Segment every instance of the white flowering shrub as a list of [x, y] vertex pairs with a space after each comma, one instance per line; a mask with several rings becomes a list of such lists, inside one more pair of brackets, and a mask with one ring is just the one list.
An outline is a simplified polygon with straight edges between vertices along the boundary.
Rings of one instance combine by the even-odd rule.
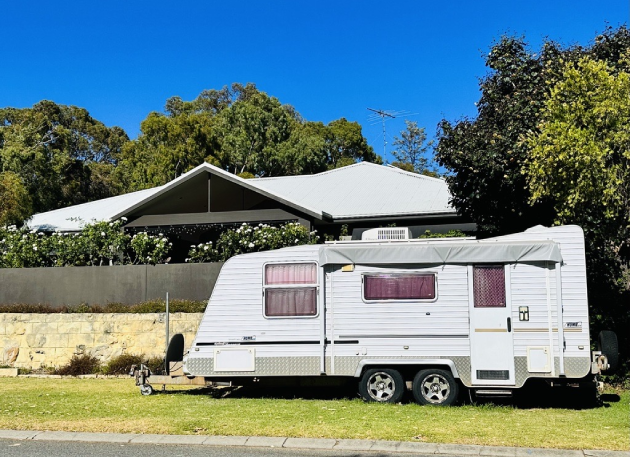
[[135, 258], [133, 263], [140, 264], [151, 264], [153, 265], [167, 262], [167, 256], [173, 244], [161, 233], [158, 235], [151, 235], [146, 232], [139, 232], [132, 236], [130, 244]]
[[240, 227], [222, 232], [214, 248], [211, 243], [191, 246], [186, 261], [193, 262], [224, 261], [233, 256], [238, 254], [276, 249], [284, 247], [308, 244], [314, 244], [319, 240], [314, 231], [310, 232], [303, 226], [298, 223], [288, 223], [278, 227], [271, 226], [267, 224], [259, 224], [254, 227], [244, 222]]
[[[79, 259], [82, 265], [95, 266], [121, 264], [125, 264], [124, 256], [129, 244], [129, 235], [125, 234], [122, 230], [123, 221], [120, 220], [115, 222], [98, 222], [91, 224], [85, 226], [79, 236], [75, 237], [69, 237], [66, 239], [73, 239], [74, 244], [69, 251], [58, 251], [63, 256], [70, 253], [84, 257]], [[58, 240], [63, 238], [57, 237]]]
[[79, 233], [65, 233], [55, 232], [48, 239], [50, 251], [50, 260], [51, 266], [83, 266], [88, 265], [89, 256], [86, 245], [86, 238]]
[[[14, 226], [0, 228], [0, 268], [44, 267], [63, 266], [92, 266], [132, 264], [156, 264], [167, 263], [172, 246], [170, 240], [162, 234], [157, 235], [141, 232], [131, 236], [123, 232], [122, 227], [126, 221], [122, 219], [114, 222], [99, 222], [85, 225], [80, 233], [54, 233], [50, 235], [26, 229], [19, 229]], [[218, 261], [224, 261], [237, 254], [275, 249], [291, 246], [316, 243], [318, 239], [314, 231], [310, 232], [303, 226], [297, 223], [288, 223], [278, 227], [262, 224], [252, 226], [245, 223], [239, 227], [222, 233], [216, 243], [203, 243], [191, 246], [186, 261], [196, 263]]]
[[143, 264], [164, 263], [172, 245], [166, 237], [149, 235], [144, 232], [132, 237], [122, 231], [126, 218], [113, 222], [98, 222], [86, 225], [77, 233], [64, 233], [56, 232], [50, 235], [25, 229], [18, 229], [14, 226], [0, 228], [0, 268], [44, 267], [53, 266], [91, 266], [118, 265], [134, 263]]
[[198, 263], [218, 261], [220, 257], [217, 250], [213, 249], [212, 241], [207, 243], [201, 243], [197, 245], [191, 245], [188, 254], [188, 258], [184, 261], [192, 263]]
[[23, 229], [17, 229], [16, 226], [0, 227], [0, 267], [5, 268], [21, 268], [51, 266], [49, 251], [50, 249], [48, 239], [42, 232], [30, 231]]

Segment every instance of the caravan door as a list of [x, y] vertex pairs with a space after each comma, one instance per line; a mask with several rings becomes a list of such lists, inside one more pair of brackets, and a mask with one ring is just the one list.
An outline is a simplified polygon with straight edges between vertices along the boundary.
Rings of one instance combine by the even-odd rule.
[[469, 287], [470, 334], [471, 356], [471, 377], [473, 385], [491, 385], [504, 386], [515, 385], [512, 322], [510, 292], [510, 271], [508, 265], [470, 265], [468, 269]]

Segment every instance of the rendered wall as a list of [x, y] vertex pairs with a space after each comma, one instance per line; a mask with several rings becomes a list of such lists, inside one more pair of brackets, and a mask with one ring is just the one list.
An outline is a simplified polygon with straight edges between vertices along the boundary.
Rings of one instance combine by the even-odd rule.
[[67, 305], [120, 303], [133, 304], [152, 299], [163, 298], [168, 291], [170, 299], [208, 300], [223, 263], [205, 263], [201, 264], [143, 265], [108, 266], [100, 267], [30, 268], [0, 269], [0, 304], [24, 303], [29, 304], [47, 304], [55, 306]]
[[[7, 313], [0, 315], [0, 365], [22, 368], [60, 367], [66, 364], [73, 355], [89, 354], [95, 356], [105, 363], [112, 358], [123, 353], [151, 356], [164, 356], [166, 343], [165, 313], [131, 314], [19, 314]], [[202, 313], [171, 313], [170, 318], [170, 334], [183, 333], [185, 340], [185, 350], [190, 347], [202, 317]]]

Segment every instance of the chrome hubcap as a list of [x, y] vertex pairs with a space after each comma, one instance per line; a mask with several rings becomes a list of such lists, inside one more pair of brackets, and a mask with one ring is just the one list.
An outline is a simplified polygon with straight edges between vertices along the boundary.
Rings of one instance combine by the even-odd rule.
[[368, 392], [371, 398], [376, 401], [383, 402], [389, 400], [393, 395], [396, 388], [394, 380], [387, 374], [383, 372], [378, 372], [371, 376], [368, 381]]
[[450, 395], [450, 383], [442, 376], [435, 373], [424, 378], [421, 383], [421, 390], [423, 398], [429, 402], [435, 404], [443, 403]]

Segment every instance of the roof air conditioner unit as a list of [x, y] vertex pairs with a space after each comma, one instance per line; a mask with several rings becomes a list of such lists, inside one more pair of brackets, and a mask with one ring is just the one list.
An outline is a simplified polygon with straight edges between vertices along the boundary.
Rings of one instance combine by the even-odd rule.
[[386, 228], [380, 228], [370, 229], [363, 232], [361, 239], [364, 240], [376, 241], [379, 240], [408, 240], [412, 238], [411, 229], [404, 227], [390, 227]]

